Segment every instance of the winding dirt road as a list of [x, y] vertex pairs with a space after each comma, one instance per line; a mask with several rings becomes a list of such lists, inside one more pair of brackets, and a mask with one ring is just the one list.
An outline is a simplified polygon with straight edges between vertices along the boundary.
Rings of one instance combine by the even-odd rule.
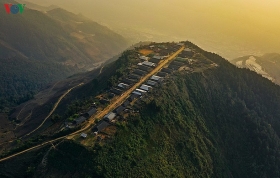
[[53, 108], [43, 121], [38, 127], [24, 136], [23, 137], [27, 136], [33, 133], [41, 127], [42, 127], [42, 126], [46, 121], [53, 113], [56, 109], [59, 104], [64, 97], [75, 88], [84, 84], [85, 83], [81, 83], [77, 85], [67, 90], [68, 91], [64, 93], [58, 100], [55, 104]]

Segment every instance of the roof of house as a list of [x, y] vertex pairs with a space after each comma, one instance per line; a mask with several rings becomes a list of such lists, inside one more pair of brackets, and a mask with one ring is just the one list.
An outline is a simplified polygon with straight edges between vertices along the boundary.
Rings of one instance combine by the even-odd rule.
[[140, 88], [141, 89], [145, 90], [146, 91], [150, 91], [148, 90], [152, 89], [152, 87], [148, 85], [142, 84]]
[[185, 65], [185, 63], [178, 61], [173, 61], [169, 64], [172, 65], [176, 65], [181, 66]]
[[193, 51], [189, 48], [186, 48], [182, 51]]
[[147, 91], [137, 88], [136, 91], [143, 93], [146, 93]]
[[137, 91], [134, 91], [131, 93], [137, 95], [142, 96], [142, 93]]
[[162, 79], [162, 77], [154, 75], [149, 79], [156, 80], [157, 81]]
[[150, 58], [145, 56], [140, 56], [139, 58], [143, 60], [148, 60]]
[[111, 102], [107, 99], [102, 99], [98, 101], [102, 104], [108, 103]]
[[127, 99], [122, 105], [125, 107], [129, 105], [130, 103]]
[[147, 66], [138, 66], [139, 69], [145, 71], [151, 71], [153, 69]]
[[167, 74], [168, 73], [162, 72], [158, 72], [157, 75], [161, 77], [165, 77]]
[[97, 109], [95, 108], [93, 108], [89, 110], [86, 114], [88, 114], [88, 118], [89, 117], [96, 113], [97, 111]]
[[154, 55], [153, 58], [156, 59], [161, 59], [166, 58], [164, 56]]
[[[132, 94], [131, 94], [128, 99], [130, 101], [132, 101], [140, 95]], [[140, 94], [141, 94], [141, 93], [140, 92]]]
[[155, 66], [155, 63], [150, 62], [146, 61], [145, 61], [141, 64], [149, 66]]
[[86, 133], [82, 133], [80, 136], [84, 138], [88, 137], [87, 136], [87, 134]]
[[111, 112], [109, 113], [108, 114], [104, 116], [104, 120], [105, 119], [109, 121], [113, 120], [116, 116], [116, 113]]
[[122, 93], [124, 91], [114, 88], [110, 90], [112, 91], [110, 92], [117, 94], [118, 95]]
[[102, 120], [98, 123], [97, 124], [93, 129], [94, 132], [99, 132], [103, 130], [108, 126], [111, 125], [109, 123], [103, 120]]
[[149, 62], [158, 63], [162, 60], [161, 59], [157, 59], [153, 58], [149, 60]]
[[163, 72], [170, 73], [168, 74], [172, 73], [172, 70], [168, 68], [162, 68], [161, 71]]
[[125, 78], [121, 81], [128, 84], [132, 84], [137, 82], [136, 81], [126, 78]]
[[128, 77], [132, 79], [138, 79], [136, 80], [140, 79], [140, 76], [134, 75], [135, 74], [130, 74]]
[[141, 75], [142, 76], [148, 72], [141, 70], [137, 69], [133, 71], [133, 74]]
[[126, 107], [120, 106], [119, 107], [115, 109], [115, 112], [116, 114], [120, 114], [125, 108]]
[[78, 125], [84, 122], [86, 119], [84, 116], [79, 116], [81, 117], [76, 118], [74, 121], [76, 125]]
[[168, 68], [171, 69], [178, 70], [180, 67], [181, 66], [175, 65], [169, 65]]
[[149, 81], [148, 79], [147, 84], [150, 85], [154, 86], [158, 84], [157, 82], [150, 80]]
[[119, 82], [118, 87], [125, 88], [129, 87], [129, 85], [124, 83], [120, 83]]

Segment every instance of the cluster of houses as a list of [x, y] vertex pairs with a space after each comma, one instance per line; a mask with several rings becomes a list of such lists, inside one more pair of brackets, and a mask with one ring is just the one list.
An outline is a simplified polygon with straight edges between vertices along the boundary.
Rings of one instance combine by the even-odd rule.
[[97, 110], [95, 107], [92, 107], [90, 110], [80, 115], [78, 118], [74, 119], [73, 123], [77, 126], [81, 125], [81, 124], [87, 120], [98, 111]]
[[[145, 95], [155, 87], [159, 85], [167, 75], [171, 74], [174, 70], [178, 70], [182, 65], [185, 65], [185, 63], [179, 61], [173, 60], [167, 68], [162, 68], [160, 72], [155, 75], [151, 76], [147, 81], [138, 88], [134, 90], [128, 98], [119, 106], [114, 110], [108, 113], [96, 124], [92, 130], [96, 134], [100, 132], [110, 125], [117, 117], [122, 117], [123, 113], [127, 111], [129, 106], [135, 99], [143, 97]], [[178, 50], [180, 45], [173, 45], [174, 49], [165, 48], [164, 46], [159, 50], [154, 44], [149, 47], [158, 53], [152, 57], [143, 56], [139, 56], [140, 61], [137, 65], [135, 70], [131, 71], [129, 75], [121, 80], [116, 86], [111, 88], [109, 92], [109, 96], [113, 97], [116, 95], [122, 95], [122, 93], [126, 91], [144, 76], [146, 75], [156, 67], [161, 60], [163, 60], [171, 54], [174, 50]], [[96, 112], [96, 108], [89, 109], [89, 111], [82, 115], [74, 121], [77, 126], [82, 123], [89, 118]], [[191, 56], [192, 51], [186, 50], [183, 55], [184, 59], [186, 55]], [[101, 103], [105, 104], [111, 101], [107, 100], [107, 99], [103, 99]], [[87, 137], [84, 133], [81, 137]]]
[[[132, 92], [128, 99], [123, 102], [122, 105], [118, 106], [116, 109], [109, 113], [105, 115], [101, 121], [99, 121], [93, 129], [92, 131], [96, 133], [100, 132], [101, 131], [110, 125], [111, 122], [116, 119], [117, 116], [122, 116], [123, 112], [127, 110], [128, 108], [126, 107], [130, 105], [132, 101], [145, 95], [146, 94], [155, 87], [159, 85], [163, 80], [163, 77], [162, 77], [154, 75], [148, 80], [147, 80], [145, 84], [143, 84], [138, 88]], [[119, 93], [116, 92], [117, 95], [119, 95], [126, 90], [131, 87], [131, 85], [126, 83], [122, 83], [124, 82], [120, 83], [117, 86], [121, 88]], [[112, 93], [115, 90], [111, 90]]]
[[[127, 106], [135, 99], [140, 98], [146, 94], [161, 83], [166, 75], [170, 74], [174, 71], [172, 70], [167, 68], [163, 68], [157, 75], [154, 75], [148, 80], [138, 88], [132, 92], [128, 99], [120, 106], [118, 107], [113, 111], [105, 115], [102, 120], [100, 120], [92, 130], [93, 132], [97, 133], [101, 131], [110, 125], [111, 122], [115, 120], [118, 116], [121, 116], [124, 111], [127, 110]], [[168, 57], [171, 52], [171, 51], [166, 50], [158, 55], [154, 55], [153, 57], [139, 56], [139, 58], [141, 62], [137, 64], [137, 68], [130, 73], [127, 77], [122, 79], [120, 83], [115, 87], [111, 88], [109, 96], [110, 95], [120, 95], [128, 89], [139, 80], [144, 76], [146, 75], [156, 67], [160, 61]], [[150, 47], [153, 48], [153, 46]]]

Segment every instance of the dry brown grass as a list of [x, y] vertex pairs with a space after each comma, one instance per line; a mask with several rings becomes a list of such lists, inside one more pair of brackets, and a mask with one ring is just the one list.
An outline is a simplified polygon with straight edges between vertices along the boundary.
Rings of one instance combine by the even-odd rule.
[[153, 51], [148, 49], [143, 49], [139, 50], [139, 52], [140, 53], [145, 56], [149, 55], [149, 54], [153, 53]]

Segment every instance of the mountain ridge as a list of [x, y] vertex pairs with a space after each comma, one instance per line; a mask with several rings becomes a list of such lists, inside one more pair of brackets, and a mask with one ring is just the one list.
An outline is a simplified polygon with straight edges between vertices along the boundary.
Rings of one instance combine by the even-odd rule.
[[[206, 52], [190, 42], [184, 42], [186, 46], [196, 52], [195, 59], [198, 63], [189, 64], [189, 67], [198, 70], [178, 70], [165, 79], [159, 88], [155, 88], [146, 96], [134, 102], [129, 116], [111, 125], [96, 136], [89, 134], [87, 138], [82, 138], [78, 135], [71, 140], [66, 140], [59, 143], [54, 143], [55, 148], [45, 147], [37, 151], [0, 163], [0, 173], [7, 176], [20, 175], [64, 177], [71, 175], [78, 177], [222, 177], [279, 177], [280, 157], [280, 103], [280, 87], [250, 70], [237, 68], [220, 56], [210, 52]], [[107, 90], [105, 81], [109, 81], [117, 76], [121, 76], [120, 71], [124, 71], [123, 66], [134, 57], [132, 52], [127, 51], [114, 63], [109, 64], [102, 73], [104, 78], [96, 78], [90, 83], [77, 90], [76, 94], [86, 94], [81, 90], [87, 90], [90, 94], [98, 95]], [[73, 101], [69, 111], [76, 112], [77, 107], [92, 103], [92, 99], [87, 97], [78, 101]], [[203, 64], [211, 65], [210, 61], [216, 63], [216, 67], [203, 68]], [[15, 164], [19, 166], [12, 172], [10, 167]], [[48, 160], [42, 170], [42, 160]], [[23, 166], [22, 159], [26, 161]], [[89, 92], [94, 88], [95, 92]]]
[[[108, 28], [90, 20], [81, 15], [74, 14], [62, 9], [55, 10], [45, 13], [37, 10], [29, 9], [28, 4], [22, 14], [7, 14], [4, 10], [0, 12], [0, 61], [2, 65], [0, 67], [0, 75], [9, 77], [1, 77], [0, 81], [3, 85], [0, 88], [0, 110], [9, 108], [18, 104], [27, 99], [25, 96], [38, 91], [49, 83], [60, 80], [79, 72], [90, 70], [96, 68], [112, 57], [118, 54], [128, 46], [126, 39]], [[83, 19], [87, 24], [77, 24], [75, 19]], [[62, 15], [70, 20], [67, 21], [59, 20], [58, 16], [62, 14]], [[0, 4], [3, 8], [3, 3], [16, 3], [16, 1], [7, 1], [1, 0]], [[20, 70], [19, 63], [24, 69]], [[51, 14], [55, 11], [59, 15]], [[81, 30], [87, 30], [87, 33], [82, 32]], [[32, 77], [32, 73], [37, 75]], [[16, 79], [11, 78], [13, 75]]]

